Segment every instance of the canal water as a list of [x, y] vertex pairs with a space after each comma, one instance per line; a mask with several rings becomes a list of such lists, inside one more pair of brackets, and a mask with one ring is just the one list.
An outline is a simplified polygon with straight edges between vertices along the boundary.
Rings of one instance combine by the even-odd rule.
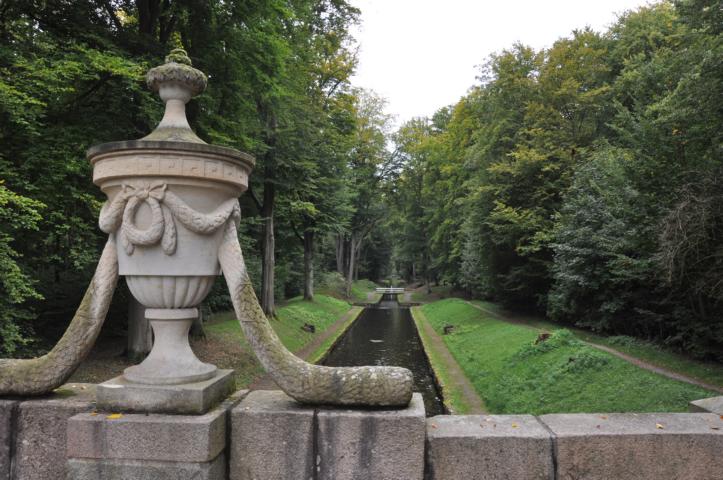
[[366, 308], [330, 352], [323, 364], [330, 366], [358, 366], [369, 365], [402, 366], [412, 371], [415, 384], [414, 391], [422, 393], [427, 416], [445, 414], [442, 400], [409, 309], [400, 307], [394, 295], [384, 295], [378, 304]]

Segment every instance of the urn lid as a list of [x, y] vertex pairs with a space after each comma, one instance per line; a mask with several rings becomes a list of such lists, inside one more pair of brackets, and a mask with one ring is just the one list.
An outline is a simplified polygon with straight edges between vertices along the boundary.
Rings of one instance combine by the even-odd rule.
[[[185, 107], [190, 99], [202, 93], [207, 85], [207, 78], [205, 74], [192, 66], [191, 60], [183, 49], [178, 48], [173, 50], [166, 56], [164, 64], [150, 69], [146, 75], [146, 83], [151, 90], [158, 93], [165, 104], [164, 116], [156, 128], [148, 135], [138, 140], [117, 141], [92, 146], [87, 152], [87, 157], [94, 166], [94, 183], [101, 183], [105, 179], [139, 175], [167, 175], [187, 176], [185, 172], [192, 176], [204, 176], [207, 169], [209, 178], [219, 177], [223, 181], [245, 184], [249, 173], [255, 164], [255, 160], [253, 156], [231, 148], [207, 144], [193, 132], [187, 120]], [[166, 157], [170, 151], [190, 157], [211, 159], [202, 161], [203, 165], [197, 164], [196, 160], [183, 160], [178, 173], [172, 169], [164, 169], [155, 165], [156, 161], [149, 160], [144, 170], [136, 157], [141, 156], [141, 164], [153, 150]], [[111, 163], [108, 157], [119, 157]]]

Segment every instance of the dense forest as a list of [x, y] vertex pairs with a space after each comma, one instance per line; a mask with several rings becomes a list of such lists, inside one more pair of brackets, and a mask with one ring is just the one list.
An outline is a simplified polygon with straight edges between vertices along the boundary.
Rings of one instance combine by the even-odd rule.
[[518, 43], [490, 57], [480, 72], [479, 81], [458, 104], [439, 110], [434, 116], [407, 121], [393, 137], [404, 165], [395, 186], [390, 231], [400, 232], [395, 241], [395, 259], [404, 276], [451, 283], [472, 295], [499, 301], [512, 308], [545, 313], [552, 319], [601, 331], [660, 340], [702, 356], [723, 358], [723, 170], [721, 143], [723, 112], [723, 11], [720, 2], [697, 0], [654, 4], [623, 15], [603, 34], [582, 28], [539, 52]]
[[[354, 278], [449, 284], [471, 296], [489, 299], [604, 332], [622, 333], [658, 340], [701, 356], [723, 358], [723, 169], [721, 155], [723, 56], [721, 4], [712, 0], [685, 0], [655, 4], [623, 15], [604, 33], [581, 29], [539, 52], [519, 43], [488, 58], [465, 98], [427, 118], [412, 119], [396, 130], [379, 95], [351, 86], [358, 48], [350, 32], [361, 12], [345, 0], [263, 0], [241, 1], [161, 0], [3, 0], [0, 11], [0, 354], [32, 355], [67, 324], [89, 280], [104, 240], [95, 223], [104, 197], [93, 184], [84, 151], [95, 143], [142, 137], [152, 130], [162, 114], [162, 103], [144, 86], [143, 75], [173, 48], [180, 46], [209, 78], [208, 91], [188, 105], [191, 125], [203, 140], [251, 152], [258, 159], [249, 191], [241, 200], [244, 217], [240, 235], [264, 310], [272, 316], [278, 300], [298, 295], [313, 298], [314, 285], [350, 284]], [[113, 317], [122, 329], [128, 293], [118, 292]], [[207, 301], [213, 310], [229, 307], [221, 283]]]

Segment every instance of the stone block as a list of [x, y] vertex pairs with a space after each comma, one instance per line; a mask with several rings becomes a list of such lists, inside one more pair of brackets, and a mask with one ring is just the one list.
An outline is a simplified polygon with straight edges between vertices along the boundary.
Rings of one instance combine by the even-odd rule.
[[147, 385], [128, 382], [123, 376], [116, 377], [97, 386], [97, 402], [99, 410], [118, 412], [140, 412], [186, 414], [203, 414], [215, 405], [219, 403], [231, 393], [234, 387], [233, 370], [218, 370], [217, 374], [210, 379], [198, 382], [176, 385]]
[[69, 459], [68, 464], [67, 480], [226, 480], [226, 472], [225, 457], [222, 453], [212, 461], [203, 463], [183, 462], [166, 462], [110, 459]]
[[18, 406], [16, 424], [14, 480], [57, 480], [65, 477], [67, 419], [79, 413], [94, 410], [94, 384], [66, 384], [48, 397], [22, 401]]
[[646, 414], [557, 414], [540, 416], [540, 421], [547, 425], [556, 437], [558, 479], [610, 480], [658, 480], [665, 479], [688, 480], [720, 480], [723, 476], [723, 420], [718, 415], [698, 413], [683, 414], [663, 413]]
[[554, 478], [552, 443], [551, 434], [531, 415], [461, 415], [459, 416], [437, 416], [427, 419], [427, 463], [426, 480], [450, 480], [454, 479], [479, 480], [514, 479], [519, 480], [546, 480]]
[[188, 462], [208, 462], [220, 454], [226, 446], [226, 410], [220, 406], [203, 415], [124, 414], [119, 418], [103, 413], [81, 413], [68, 420], [68, 431], [67, 458], [119, 459]]
[[230, 480], [278, 480], [297, 479], [304, 480], [313, 478], [313, 459], [314, 409], [302, 406], [280, 391], [268, 391], [258, 390], [250, 393], [231, 413]]
[[11, 480], [11, 465], [14, 446], [14, 424], [18, 402], [11, 400], [0, 400], [0, 480]]
[[713, 397], [692, 401], [689, 404], [689, 411], [698, 413], [701, 412], [705, 413], [706, 412], [713, 413], [719, 415], [723, 415], [723, 396], [716, 396], [718, 397]]
[[350, 409], [324, 408], [317, 410], [317, 478], [332, 480], [372, 479], [377, 480], [421, 480], [424, 471], [425, 421], [425, 410], [422, 398], [419, 393], [415, 393], [408, 407], [403, 409]]

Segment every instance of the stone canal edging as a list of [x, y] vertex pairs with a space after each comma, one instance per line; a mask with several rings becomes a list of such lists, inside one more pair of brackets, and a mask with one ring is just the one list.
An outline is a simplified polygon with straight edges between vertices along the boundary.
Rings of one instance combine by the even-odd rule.
[[[420, 394], [416, 394], [409, 408], [394, 410], [303, 407], [279, 391], [240, 391], [205, 415], [117, 414], [95, 412], [92, 400], [93, 385], [74, 384], [47, 398], [0, 400], [0, 480], [248, 480], [253, 479], [276, 480], [298, 479], [451, 480], [513, 479], [520, 480], [720, 480], [723, 469], [723, 411], [695, 413], [506, 415], [467, 415], [426, 417]], [[705, 403], [719, 409], [723, 403], [720, 399]]]
[[469, 414], [486, 413], [483, 401], [452, 355], [447, 348], [442, 339], [427, 320], [420, 307], [412, 307], [410, 310], [430, 364], [442, 392], [445, 406], [451, 414], [465, 413]]

